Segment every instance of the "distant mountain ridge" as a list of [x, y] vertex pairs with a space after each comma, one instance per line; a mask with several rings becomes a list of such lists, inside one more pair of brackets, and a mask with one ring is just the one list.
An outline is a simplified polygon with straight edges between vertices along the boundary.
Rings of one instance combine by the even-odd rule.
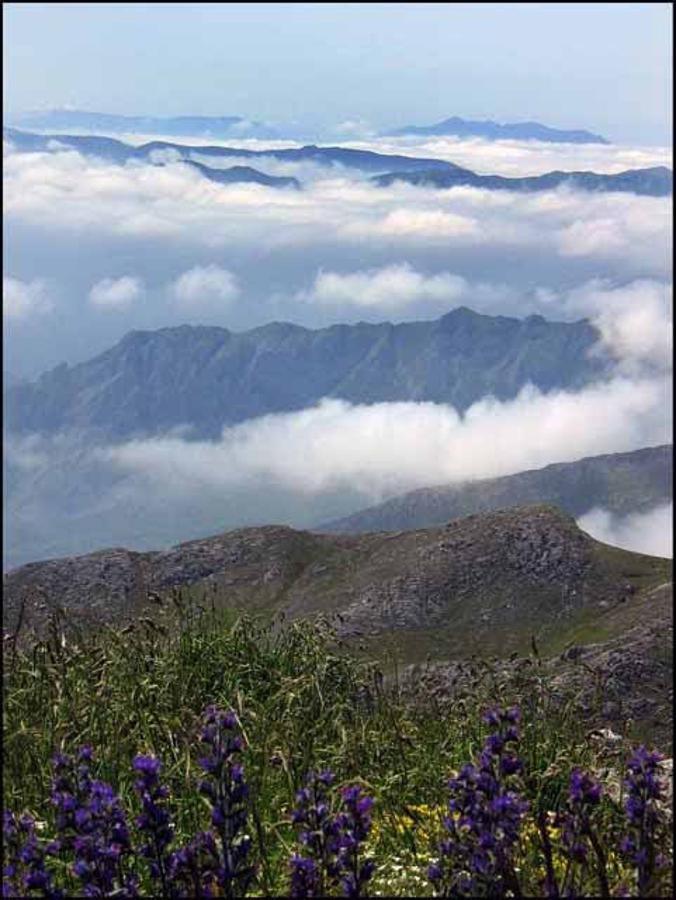
[[118, 344], [91, 360], [71, 367], [63, 363], [33, 382], [7, 387], [4, 394], [6, 427], [11, 433], [53, 432], [65, 429], [96, 429], [109, 438], [162, 433], [178, 425], [191, 425], [195, 437], [218, 437], [223, 426], [268, 413], [298, 410], [315, 404], [323, 397], [337, 397], [356, 404], [406, 400], [448, 403], [462, 411], [489, 393], [502, 400], [514, 397], [528, 382], [545, 391], [558, 388], [576, 389], [611, 374], [613, 360], [592, 350], [600, 336], [588, 321], [549, 322], [537, 315], [522, 319], [486, 316], [461, 306], [437, 320], [417, 322], [343, 325], [314, 330], [286, 323], [274, 323], [238, 334], [219, 327], [185, 326], [127, 334]]
[[495, 175], [481, 175], [445, 160], [377, 153], [353, 148], [309, 145], [299, 148], [255, 150], [214, 146], [183, 145], [165, 141], [153, 141], [140, 146], [133, 146], [109, 137], [54, 134], [40, 135], [5, 128], [3, 132], [5, 138], [20, 152], [50, 151], [62, 146], [118, 164], [136, 160], [162, 164], [158, 156], [166, 153], [197, 168], [205, 177], [221, 182], [250, 180], [277, 186], [288, 186], [260, 172], [250, 178], [235, 178], [235, 169], [230, 169], [231, 176], [224, 176], [221, 170], [207, 166], [200, 160], [237, 158], [257, 161], [262, 164], [271, 159], [288, 163], [310, 162], [325, 166], [342, 166], [372, 175], [372, 183], [382, 187], [400, 181], [412, 184], [446, 189], [458, 186], [471, 186], [492, 190], [506, 190], [525, 192], [552, 190], [562, 185], [578, 190], [607, 192], [618, 191], [650, 196], [669, 196], [673, 190], [673, 172], [664, 166], [606, 174], [589, 171], [554, 171], [540, 175], [515, 178]]
[[280, 136], [275, 129], [256, 121], [252, 121], [240, 116], [201, 116], [189, 115], [168, 117], [146, 116], [133, 116], [75, 110], [49, 110], [47, 111], [29, 112], [13, 117], [12, 121], [23, 128], [44, 129], [78, 129], [107, 133], [131, 133], [220, 138], [237, 136], [275, 138]]
[[295, 148], [256, 150], [216, 146], [187, 145], [164, 141], [154, 141], [138, 146], [134, 146], [110, 137], [57, 134], [35, 134], [5, 127], [2, 134], [20, 151], [44, 151], [53, 149], [55, 143], [71, 148], [86, 155], [90, 155], [121, 164], [131, 160], [152, 160], [152, 155], [162, 151], [174, 152], [176, 159], [190, 159], [194, 156], [217, 158], [237, 158], [255, 160], [274, 159], [285, 162], [312, 162], [322, 165], [340, 165], [366, 172], [379, 173], [394, 171], [407, 171], [443, 169], [450, 171], [457, 168], [453, 163], [438, 159], [395, 155], [342, 147], [319, 147], [313, 144]]
[[318, 526], [319, 530], [335, 533], [356, 533], [380, 531], [395, 531], [438, 526], [454, 519], [504, 508], [538, 503], [554, 505], [576, 518], [596, 506], [618, 515], [648, 511], [656, 505], [671, 501], [673, 496], [673, 445], [663, 445], [624, 453], [607, 454], [544, 467], [498, 478], [480, 479], [461, 484], [424, 488], [407, 493], [341, 519]]
[[[11, 123], [17, 127], [30, 130], [66, 130], [73, 129], [103, 134], [154, 134], [181, 137], [212, 137], [216, 138], [253, 137], [261, 139], [277, 139], [285, 136], [284, 127], [266, 124], [240, 116], [201, 116], [197, 115], [159, 116], [125, 115], [77, 110], [56, 109], [52, 110], [26, 112], [10, 117]], [[429, 125], [408, 125], [384, 132], [382, 136], [417, 135], [471, 137], [481, 137], [491, 140], [507, 139], [522, 140], [538, 140], [548, 142], [593, 143], [610, 144], [606, 138], [583, 129], [557, 129], [536, 122], [500, 123], [489, 120], [479, 121], [452, 116], [440, 122]]]
[[481, 137], [490, 140], [510, 139], [519, 140], [537, 140], [545, 142], [563, 142], [583, 144], [593, 143], [602, 144], [611, 144], [608, 140], [601, 136], [582, 129], [569, 130], [552, 128], [536, 122], [507, 123], [503, 124], [488, 120], [480, 121], [464, 120], [456, 115], [435, 124], [423, 126], [408, 125], [389, 132], [384, 136], [425, 135], [436, 136]]
[[372, 177], [371, 181], [381, 187], [389, 186], [396, 182], [403, 182], [414, 185], [446, 189], [458, 186], [468, 186], [482, 189], [515, 191], [521, 193], [528, 193], [555, 189], [562, 186], [589, 192], [623, 192], [655, 197], [670, 196], [673, 192], [673, 171], [666, 167], [658, 166], [642, 169], [634, 169], [612, 174], [601, 174], [590, 171], [554, 171], [537, 176], [517, 177], [508, 177], [493, 175], [480, 175], [468, 170], [459, 168], [452, 171], [437, 171], [395, 172]]

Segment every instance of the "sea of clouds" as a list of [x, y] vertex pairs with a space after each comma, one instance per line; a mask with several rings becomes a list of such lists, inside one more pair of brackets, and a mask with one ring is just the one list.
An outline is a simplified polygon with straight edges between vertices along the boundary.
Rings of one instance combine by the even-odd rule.
[[[488, 396], [461, 416], [451, 407], [426, 402], [357, 406], [329, 399], [310, 409], [248, 421], [224, 431], [218, 442], [196, 442], [175, 434], [113, 446], [91, 446], [91, 436], [11, 438], [7, 451], [12, 477], [6, 503], [11, 560], [92, 549], [102, 542], [169, 541], [236, 525], [274, 520], [309, 525], [416, 486], [503, 474], [600, 453], [628, 450], [671, 441], [671, 200], [623, 194], [592, 194], [565, 189], [526, 195], [462, 187], [444, 190], [400, 184], [378, 189], [357, 172], [258, 159], [252, 164], [271, 174], [296, 175], [303, 190], [215, 184], [181, 163], [114, 165], [70, 151], [19, 154], [5, 144], [4, 187], [6, 263], [3, 287], [6, 368], [12, 378], [31, 378], [63, 360], [73, 363], [101, 352], [133, 328], [157, 328], [181, 323], [214, 324], [238, 330], [281, 319], [317, 328], [333, 322], [432, 319], [462, 304], [491, 315], [541, 315], [554, 320], [591, 319], [600, 331], [600, 345], [617, 359], [614, 379], [576, 392], [524, 390], [516, 399], [501, 404]], [[369, 138], [348, 146], [446, 159], [483, 173], [530, 175], [554, 169], [589, 169], [604, 172], [672, 163], [668, 149], [470, 140]], [[654, 552], [665, 552], [657, 512], [650, 528], [636, 518], [621, 524], [594, 510], [588, 527], [641, 550], [650, 533]], [[138, 499], [138, 528], [123, 524], [131, 495]], [[238, 146], [261, 148], [274, 145], [242, 140]]]

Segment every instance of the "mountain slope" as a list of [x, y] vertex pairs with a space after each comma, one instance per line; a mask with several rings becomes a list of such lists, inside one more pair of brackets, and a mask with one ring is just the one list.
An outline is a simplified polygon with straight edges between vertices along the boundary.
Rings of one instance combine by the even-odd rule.
[[338, 533], [356, 533], [374, 531], [392, 531], [435, 526], [466, 515], [533, 503], [553, 504], [576, 518], [597, 505], [619, 515], [636, 512], [644, 512], [656, 505], [671, 500], [673, 495], [673, 446], [665, 445], [626, 453], [608, 454], [545, 467], [498, 478], [484, 479], [458, 485], [432, 487], [413, 491], [339, 520], [321, 526], [321, 530]]
[[380, 187], [388, 186], [398, 181], [410, 184], [446, 189], [458, 186], [468, 186], [492, 190], [507, 190], [522, 193], [528, 193], [555, 189], [561, 186], [591, 192], [623, 192], [656, 197], [672, 195], [673, 189], [673, 171], [664, 166], [628, 170], [614, 174], [599, 174], [591, 171], [551, 172], [539, 176], [521, 177], [508, 177], [493, 175], [479, 175], [469, 170], [437, 171], [393, 172], [371, 178]]
[[598, 332], [585, 320], [572, 323], [553, 323], [533, 315], [524, 320], [480, 315], [462, 306], [432, 322], [337, 325], [315, 331], [289, 324], [276, 323], [238, 334], [222, 328], [181, 326], [152, 332], [131, 332], [114, 347], [91, 360], [72, 367], [62, 364], [32, 383], [10, 386], [5, 392], [5, 425], [13, 432], [51, 432], [68, 428], [93, 428], [110, 437], [160, 433], [183, 423], [194, 427], [194, 436], [218, 436], [223, 426], [272, 412], [295, 410], [315, 404], [321, 397], [337, 397], [356, 403], [405, 400], [444, 402], [463, 410], [489, 393], [502, 400], [514, 397], [525, 384], [532, 383], [541, 389], [578, 388], [609, 373], [610, 359], [588, 353], [598, 340]]
[[536, 122], [508, 123], [502, 124], [491, 121], [479, 121], [465, 120], [459, 117], [451, 117], [438, 123], [425, 126], [408, 125], [391, 132], [392, 136], [417, 135], [471, 137], [480, 137], [490, 140], [510, 139], [517, 140], [537, 140], [547, 142], [592, 143], [610, 144], [609, 140], [585, 130], [565, 130], [548, 127]]
[[388, 641], [411, 663], [431, 655], [440, 659], [464, 657], [480, 649], [482, 656], [527, 648], [534, 633], [543, 648], [560, 648], [573, 632], [580, 643], [594, 639], [603, 624], [610, 633], [647, 590], [671, 579], [671, 562], [608, 547], [590, 538], [568, 517], [552, 507], [533, 506], [468, 517], [440, 528], [400, 533], [341, 536], [302, 532], [279, 526], [245, 529], [179, 545], [165, 552], [137, 553], [120, 549], [106, 550], [85, 556], [30, 564], [9, 572], [4, 579], [4, 622], [7, 629], [42, 632], [50, 612], [61, 608], [68, 621], [91, 624], [134, 617], [151, 609], [175, 588], [183, 588], [185, 596], [221, 607], [284, 613], [289, 617], [336, 614], [340, 633], [348, 639], [362, 638], [375, 654], [387, 651]]

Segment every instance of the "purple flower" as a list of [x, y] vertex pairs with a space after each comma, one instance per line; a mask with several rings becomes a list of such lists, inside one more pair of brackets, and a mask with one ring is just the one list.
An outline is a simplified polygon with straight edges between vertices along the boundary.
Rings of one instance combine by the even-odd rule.
[[205, 710], [200, 740], [205, 752], [198, 762], [207, 776], [200, 782], [200, 790], [208, 799], [211, 805], [211, 821], [218, 838], [218, 864], [215, 870], [215, 878], [227, 897], [243, 895], [255, 876], [255, 868], [249, 861], [251, 838], [245, 833], [248, 817], [248, 805], [249, 789], [245, 779], [244, 767], [240, 759], [243, 742], [238, 732], [239, 724], [234, 711], [221, 711], [212, 705]]
[[291, 814], [291, 822], [298, 827], [298, 839], [304, 853], [294, 853], [289, 862], [291, 879], [291, 896], [323, 896], [329, 884], [334, 883], [337, 869], [336, 857], [339, 846], [339, 829], [335, 818], [331, 815], [328, 789], [334, 780], [334, 774], [326, 770], [319, 774], [311, 771], [306, 774], [304, 786], [296, 792], [296, 805]]
[[40, 845], [36, 834], [34, 818], [24, 814], [18, 819], [10, 810], [3, 810], [3, 897], [23, 897], [28, 889], [40, 891], [41, 895], [52, 900], [62, 900], [64, 892], [54, 886], [52, 873], [47, 869], [45, 849]]
[[121, 897], [136, 896], [135, 880], [123, 871], [122, 858], [132, 854], [131, 842], [124, 810], [110, 785], [91, 778], [89, 766], [93, 759], [91, 747], [85, 746], [80, 749], [75, 760], [63, 754], [57, 754], [53, 759], [52, 803], [57, 808], [56, 823], [59, 834], [58, 851], [70, 851], [75, 856], [71, 874], [82, 883], [87, 895], [103, 896], [114, 891]]
[[320, 885], [320, 875], [317, 864], [314, 859], [293, 854], [289, 861], [290, 873], [290, 897], [295, 898], [309, 898], [321, 896]]
[[517, 708], [505, 711], [495, 707], [483, 716], [484, 722], [496, 729], [486, 740], [475, 764], [465, 764], [457, 776], [449, 781], [449, 815], [443, 820], [447, 835], [439, 844], [439, 859], [428, 868], [428, 877], [439, 895], [465, 896], [478, 893], [503, 894], [508, 890], [518, 894], [518, 883], [509, 857], [518, 838], [521, 822], [528, 806], [515, 789], [514, 780], [524, 767], [517, 754], [519, 712]]
[[643, 896], [658, 893], [659, 882], [661, 873], [666, 867], [664, 859], [657, 851], [658, 841], [661, 832], [665, 830], [665, 825], [656, 802], [663, 798], [663, 788], [658, 776], [658, 767], [663, 758], [657, 751], [649, 751], [643, 745], [637, 748], [627, 764], [628, 777], [625, 783], [627, 794], [625, 809], [629, 831], [620, 842], [620, 851], [636, 870], [636, 885], [639, 896]]
[[219, 851], [212, 832], [200, 832], [187, 845], [171, 853], [169, 857], [167, 874], [170, 887], [170, 896], [211, 897], [218, 888], [218, 882], [221, 866]]
[[143, 811], [136, 819], [136, 826], [148, 839], [140, 848], [140, 855], [149, 861], [151, 879], [160, 883], [163, 895], [168, 895], [170, 889], [167, 876], [168, 860], [167, 849], [173, 838], [173, 828], [169, 812], [165, 802], [169, 793], [167, 788], [160, 786], [159, 775], [162, 765], [160, 760], [152, 756], [137, 755], [132, 762], [133, 767], [141, 776], [135, 783], [134, 787], [141, 800]]
[[291, 877], [291, 895], [295, 897], [325, 896], [328, 889], [340, 885], [346, 897], [365, 897], [364, 888], [374, 872], [373, 860], [362, 858], [363, 845], [370, 830], [373, 799], [365, 795], [360, 785], [347, 785], [340, 791], [341, 807], [337, 814], [331, 815], [331, 803], [328, 791], [334, 780], [334, 774], [326, 770], [318, 774], [310, 770], [305, 777], [305, 784], [296, 794], [296, 806], [291, 815], [291, 822], [299, 827], [298, 837], [304, 853], [294, 853], [289, 862]]
[[570, 778], [569, 795], [571, 803], [579, 803], [592, 806], [596, 805], [600, 802], [601, 794], [601, 787], [599, 783], [594, 781], [590, 776], [579, 769], [574, 769]]

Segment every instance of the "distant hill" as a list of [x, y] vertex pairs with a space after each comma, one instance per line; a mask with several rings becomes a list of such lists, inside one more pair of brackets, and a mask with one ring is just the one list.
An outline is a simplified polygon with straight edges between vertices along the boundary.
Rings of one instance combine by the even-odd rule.
[[322, 531], [341, 533], [356, 533], [378, 531], [395, 531], [436, 526], [464, 516], [515, 506], [541, 503], [555, 505], [576, 518], [597, 506], [619, 515], [646, 511], [658, 504], [670, 501], [673, 495], [673, 448], [670, 444], [624, 453], [617, 453], [585, 458], [574, 462], [549, 465], [545, 467], [498, 478], [482, 479], [462, 484], [427, 488], [413, 491], [339, 520], [320, 526]]
[[602, 136], [581, 129], [569, 130], [555, 129], [536, 122], [511, 123], [501, 124], [490, 120], [480, 121], [465, 120], [458, 117], [451, 117], [438, 123], [425, 126], [408, 125], [387, 133], [391, 136], [415, 135], [471, 137], [479, 137], [491, 140], [509, 139], [520, 140], [536, 140], [546, 142], [564, 142], [582, 144], [594, 143], [601, 144], [611, 143]]
[[533, 506], [467, 517], [438, 528], [392, 534], [342, 535], [314, 534], [280, 526], [242, 529], [179, 545], [167, 551], [142, 553], [119, 549], [25, 565], [4, 576], [3, 622], [6, 628], [42, 632], [51, 611], [59, 609], [67, 621], [91, 625], [136, 617], [180, 587], [186, 599], [253, 612], [284, 612], [290, 618], [320, 614], [334, 616], [340, 634], [349, 639], [361, 639], [378, 656], [395, 646], [408, 662], [468, 656], [479, 650], [483, 658], [497, 652], [503, 657], [518, 649], [527, 651], [534, 633], [541, 648], [556, 652], [574, 634], [580, 643], [588, 642], [605, 625], [612, 634], [646, 591], [671, 580], [671, 562], [609, 547], [584, 534], [569, 517], [552, 507]]
[[601, 174], [588, 171], [554, 171], [539, 176], [519, 177], [508, 177], [493, 175], [479, 175], [469, 170], [457, 168], [452, 171], [436, 171], [392, 172], [370, 179], [379, 186], [389, 186], [396, 181], [438, 188], [450, 188], [458, 186], [468, 186], [493, 190], [507, 190], [523, 193], [551, 190], [561, 186], [592, 192], [624, 192], [650, 196], [670, 196], [673, 191], [673, 171], [667, 167], [660, 166], [643, 169], [628, 170], [613, 174]]
[[239, 116], [183, 116], [167, 117], [145, 116], [130, 116], [74, 110], [50, 110], [39, 112], [30, 112], [13, 117], [13, 122], [22, 128], [44, 130], [72, 129], [104, 133], [129, 133], [224, 138], [237, 136], [242, 137], [275, 138], [280, 136], [274, 128]]
[[489, 393], [501, 400], [512, 398], [529, 382], [545, 391], [557, 388], [579, 388], [608, 374], [613, 366], [610, 358], [589, 351], [600, 339], [597, 330], [586, 320], [569, 323], [549, 322], [537, 315], [523, 319], [486, 316], [461, 307], [434, 321], [341, 325], [315, 330], [278, 322], [238, 334], [219, 327], [185, 326], [129, 333], [117, 345], [89, 361], [70, 367], [64, 363], [32, 382], [5, 388], [5, 427], [12, 432], [52, 432], [67, 428], [96, 429], [109, 438], [162, 433], [179, 424], [192, 425], [195, 437], [218, 437], [223, 426], [268, 413], [296, 410], [316, 404], [322, 397], [334, 397], [357, 403], [410, 400], [449, 403], [462, 411]]

